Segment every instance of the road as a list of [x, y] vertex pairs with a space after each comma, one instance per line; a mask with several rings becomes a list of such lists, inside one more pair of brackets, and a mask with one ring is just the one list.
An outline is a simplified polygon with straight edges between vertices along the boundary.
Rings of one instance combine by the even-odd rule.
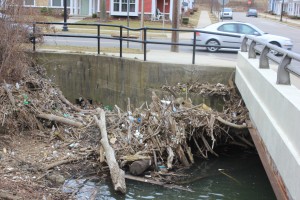
[[[245, 17], [245, 13], [236, 12], [234, 15], [234, 21], [248, 22], [256, 26], [264, 31], [272, 34], [284, 36], [292, 39], [294, 44], [293, 51], [300, 53], [300, 37], [296, 37], [300, 35], [300, 29], [293, 27], [283, 23], [279, 23], [275, 21], [264, 18]], [[97, 39], [79, 38], [72, 38], [50, 37], [45, 37], [45, 44], [52, 45], [77, 46], [81, 46], [97, 47]], [[237, 56], [237, 50], [224, 50], [217, 53], [212, 53], [208, 52], [204, 49], [197, 49], [197, 54], [201, 54], [211, 56], [225, 58], [231, 60], [235, 60]], [[113, 40], [101, 39], [101, 47], [112, 47], [119, 48], [119, 43], [117, 40]], [[165, 45], [147, 44], [147, 50], [155, 49], [158, 50], [164, 50], [169, 51], [171, 46]], [[192, 47], [188, 46], [180, 46], [180, 51], [185, 52], [192, 52]], [[141, 49], [141, 44], [132, 42], [129, 42], [129, 47], [132, 48]], [[156, 39], [147, 39], [150, 41], [167, 42], [171, 42], [170, 39], [164, 38]], [[180, 43], [192, 43], [191, 39], [180, 39]], [[127, 42], [124, 42], [123, 47], [127, 49]], [[231, 21], [230, 19], [225, 21]]]

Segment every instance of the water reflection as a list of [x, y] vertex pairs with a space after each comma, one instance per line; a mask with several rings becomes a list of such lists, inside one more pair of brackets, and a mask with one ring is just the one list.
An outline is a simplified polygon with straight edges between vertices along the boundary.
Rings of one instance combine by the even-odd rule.
[[169, 189], [159, 186], [134, 181], [126, 180], [127, 188], [127, 192], [125, 196], [121, 195], [114, 191], [109, 179], [103, 181], [86, 179], [74, 180], [69, 180], [64, 184], [63, 191], [75, 195], [77, 199], [115, 200], [124, 199], [128, 200], [147, 199], [155, 199], [172, 200], [176, 199], [195, 200], [254, 200], [276, 200], [268, 179], [257, 154], [250, 152], [246, 152], [228, 156], [222, 156], [216, 159], [204, 160], [198, 160], [194, 166], [186, 171], [190, 176], [187, 180], [179, 180], [177, 184], [184, 183], [183, 186], [191, 188], [194, 192], [183, 191], [181, 190]]

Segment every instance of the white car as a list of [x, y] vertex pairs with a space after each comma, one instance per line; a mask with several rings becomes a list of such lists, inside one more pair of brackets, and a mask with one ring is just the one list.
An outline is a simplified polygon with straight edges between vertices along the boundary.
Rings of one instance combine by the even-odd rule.
[[225, 8], [221, 10], [220, 15], [220, 19], [229, 18], [229, 19], [233, 19], [233, 12], [231, 8]]
[[[226, 48], [231, 48], [240, 49], [241, 45], [244, 35], [252, 35], [256, 36], [266, 42], [276, 45], [280, 47], [288, 50], [292, 50], [293, 45], [292, 41], [288, 38], [280, 36], [269, 34], [264, 32], [252, 24], [239, 22], [217, 22], [219, 23], [212, 24], [202, 29], [195, 29], [200, 31], [213, 32], [211, 33], [206, 33], [196, 32], [196, 45], [207, 45], [224, 46]], [[212, 47], [206, 47], [208, 51], [213, 52], [217, 52], [221, 47], [216, 47], [210, 46]], [[219, 35], [223, 33], [233, 35], [241, 37], [234, 37]]]

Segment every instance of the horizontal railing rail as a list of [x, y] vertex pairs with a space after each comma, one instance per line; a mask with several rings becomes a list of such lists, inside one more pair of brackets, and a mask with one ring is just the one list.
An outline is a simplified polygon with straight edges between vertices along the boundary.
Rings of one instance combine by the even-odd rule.
[[257, 54], [260, 54], [259, 61], [259, 68], [265, 69], [270, 67], [270, 60], [278, 64], [277, 77], [277, 84], [291, 85], [290, 78], [290, 73], [296, 76], [300, 77], [300, 64], [295, 65], [291, 64], [292, 60], [300, 62], [300, 55], [296, 53], [279, 47], [270, 43], [268, 43], [254, 36], [246, 35], [243, 40], [241, 48], [241, 52], [248, 52], [248, 58], [256, 58]]
[[[153, 44], [168, 45], [172, 46], [174, 45], [183, 46], [190, 46], [193, 48], [192, 55], [192, 64], [195, 64], [195, 59], [196, 47], [212, 47], [223, 48], [240, 49], [238, 48], [234, 48], [229, 46], [213, 45], [199, 45], [196, 41], [197, 32], [209, 34], [221, 35], [225, 36], [234, 37], [240, 38], [240, 36], [235, 34], [215, 33], [207, 31], [197, 30], [180, 29], [164, 28], [152, 28], [148, 27], [138, 28], [132, 28], [120, 25], [114, 25], [93, 23], [89, 24], [83, 23], [71, 23], [49, 22], [35, 22], [33, 25], [34, 36], [35, 34], [36, 26], [47, 25], [56, 25], [79, 26], [95, 26], [97, 29], [97, 35], [69, 34], [62, 34], [54, 33], [56, 34], [45, 33], [41, 33], [42, 36], [57, 37], [87, 38], [96, 39], [97, 41], [97, 54], [100, 54], [101, 39], [118, 40], [119, 42], [119, 56], [123, 58], [123, 42], [130, 42], [139, 43], [143, 44], [144, 61], [146, 61], [147, 56], [147, 44]], [[151, 40], [147, 40], [147, 35], [150, 31], [154, 31], [173, 32], [171, 33], [178, 32], [183, 32], [187, 33], [188, 32], [193, 34], [192, 41], [191, 43], [175, 42], [166, 42]], [[100, 34], [101, 27], [107, 27], [118, 28], [119, 34], [118, 36], [104, 36]], [[134, 39], [127, 37], [122, 33], [125, 31], [132, 31], [143, 32], [143, 36], [138, 39]], [[36, 41], [34, 37], [33, 42], [33, 51], [36, 51]]]

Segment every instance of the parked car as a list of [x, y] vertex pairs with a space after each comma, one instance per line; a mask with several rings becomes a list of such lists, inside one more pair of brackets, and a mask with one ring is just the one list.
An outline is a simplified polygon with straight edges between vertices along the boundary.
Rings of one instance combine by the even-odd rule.
[[258, 17], [258, 14], [256, 9], [251, 8], [249, 9], [248, 10], [246, 14], [247, 17], [252, 17], [250, 16], [257, 17]]
[[[264, 32], [255, 26], [249, 23], [235, 22], [217, 22], [219, 23], [212, 24], [202, 29], [196, 29], [196, 30], [209, 32], [211, 33], [196, 32], [196, 45], [207, 45], [224, 46], [227, 48], [235, 48], [237, 49], [241, 47], [242, 40], [245, 35], [253, 35], [261, 39], [266, 42], [273, 44], [288, 50], [292, 50], [293, 45], [292, 41], [288, 38], [280, 36], [269, 34]], [[221, 47], [216, 47], [212, 46], [210, 47], [206, 47], [208, 51], [213, 52], [217, 52]], [[227, 34], [241, 37], [233, 37], [221, 35], [220, 34]]]
[[231, 8], [225, 8], [221, 10], [220, 14], [220, 18], [222, 19], [226, 18], [233, 19], [233, 13]]

